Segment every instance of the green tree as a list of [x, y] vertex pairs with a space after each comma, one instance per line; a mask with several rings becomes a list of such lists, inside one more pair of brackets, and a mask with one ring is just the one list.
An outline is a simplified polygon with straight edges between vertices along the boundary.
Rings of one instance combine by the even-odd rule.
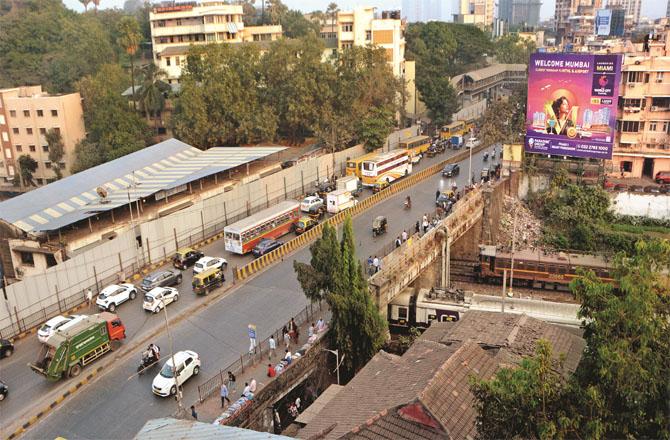
[[102, 146], [98, 143], [92, 142], [83, 137], [75, 146], [74, 155], [74, 160], [72, 166], [72, 173], [76, 173], [96, 166], [105, 163], [108, 153], [108, 149], [104, 146]]
[[361, 265], [355, 255], [355, 241], [351, 219], [349, 216], [344, 223], [341, 242], [338, 244], [335, 230], [328, 224], [324, 225], [323, 235], [310, 249], [312, 253], [312, 264], [308, 265], [294, 262], [294, 268], [305, 293], [311, 300], [323, 298], [328, 302], [332, 313], [330, 336], [333, 343], [344, 356], [343, 367], [345, 377], [351, 377], [373, 357], [384, 343], [387, 332], [387, 325], [370, 296]]
[[166, 72], [158, 67], [155, 63], [150, 63], [143, 67], [142, 71], [144, 79], [140, 91], [140, 101], [142, 109], [145, 113], [148, 125], [151, 116], [155, 117], [155, 122], [157, 125], [158, 115], [164, 110], [166, 100], [165, 96], [171, 89], [169, 85], [162, 79], [166, 76]]
[[128, 57], [130, 62], [131, 84], [133, 108], [137, 109], [136, 99], [135, 76], [134, 59], [142, 38], [138, 22], [134, 17], [126, 16], [118, 23], [118, 30], [119, 36], [117, 42], [123, 49]]
[[535, 44], [529, 40], [521, 39], [518, 34], [505, 34], [497, 39], [494, 43], [494, 51], [498, 62], [508, 64], [528, 64], [530, 55], [532, 53], [536, 50]]
[[369, 152], [384, 146], [387, 138], [392, 132], [394, 125], [394, 115], [388, 109], [382, 108], [377, 108], [371, 110], [369, 115], [360, 122], [357, 130], [358, 134], [358, 140], [364, 144], [365, 149]]
[[267, 10], [271, 25], [272, 24], [283, 24], [284, 19], [288, 11], [288, 7], [280, 0], [267, 0]]
[[62, 171], [60, 165], [60, 163], [65, 154], [63, 139], [59, 131], [53, 129], [49, 129], [46, 134], [45, 137], [48, 147], [48, 158], [52, 165], [53, 170], [57, 180], [62, 179]]
[[330, 27], [331, 33], [336, 32], [335, 23], [336, 25], [337, 19], [337, 15], [340, 10], [338, 6], [335, 2], [332, 2], [328, 4], [325, 14], [330, 18]]
[[317, 36], [320, 34], [320, 25], [305, 18], [302, 12], [295, 10], [288, 10], [285, 15], [282, 22], [283, 34], [288, 38], [297, 38], [304, 37], [313, 33]]
[[33, 178], [33, 173], [37, 170], [38, 164], [30, 155], [24, 154], [18, 158], [19, 171], [19, 175], [21, 186], [35, 186]]

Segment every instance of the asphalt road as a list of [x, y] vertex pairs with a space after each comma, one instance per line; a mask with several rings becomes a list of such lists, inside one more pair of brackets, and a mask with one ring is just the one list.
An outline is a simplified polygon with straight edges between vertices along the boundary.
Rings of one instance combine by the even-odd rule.
[[[241, 285], [207, 308], [171, 327], [175, 343], [174, 350], [192, 349], [201, 355], [202, 369], [199, 376], [188, 381], [184, 387], [184, 401], [189, 404], [197, 399], [197, 385], [237, 359], [248, 347], [247, 324], [255, 323], [261, 341], [308, 304], [298, 284], [292, 269], [292, 260], [309, 261], [309, 249], [305, 247], [285, 261], [270, 268], [251, 280]], [[24, 435], [28, 438], [53, 438], [60, 436], [70, 439], [132, 438], [147, 420], [172, 414], [176, 407], [175, 400], [156, 397], [151, 393], [151, 382], [158, 369], [140, 377], [134, 376], [139, 359], [139, 353], [104, 371], [95, 382], [86, 386]], [[448, 188], [452, 180], [435, 176], [382, 202], [353, 220], [360, 258], [381, 253], [402, 231], [415, 223], [423, 214], [434, 209], [435, 192], [437, 188]], [[5, 427], [29, 416], [52, 400], [50, 393], [59, 394], [67, 381], [51, 383], [25, 366], [37, 356], [39, 345], [35, 335], [17, 343], [16, 353], [11, 358], [0, 361], [0, 378], [9, 385], [11, 394], [0, 406], [0, 426]], [[164, 325], [163, 314], [153, 315], [141, 310], [141, 294], [137, 299], [121, 306], [117, 311], [126, 325], [129, 343]], [[184, 272], [180, 300], [168, 306], [168, 315], [174, 315], [203, 299], [192, 293], [190, 286], [192, 274], [190, 269]], [[214, 256], [222, 255], [229, 260], [228, 283], [232, 277], [230, 267], [249, 261], [250, 257], [235, 256], [224, 251], [222, 240], [205, 247], [204, 254]], [[384, 214], [389, 220], [389, 233], [373, 238], [371, 231], [372, 218]], [[446, 154], [424, 159], [417, 168], [422, 169], [453, 154], [449, 149]], [[461, 175], [454, 179], [461, 189], [467, 180], [468, 159], [461, 163]], [[481, 168], [493, 164], [483, 162], [480, 153], [473, 156], [472, 167], [476, 177]], [[162, 348], [164, 358], [171, 345], [164, 332], [156, 341]], [[405, 211], [402, 206], [406, 194], [412, 194], [412, 211]], [[371, 193], [365, 189], [363, 198]], [[10, 434], [2, 431], [3, 436]]]

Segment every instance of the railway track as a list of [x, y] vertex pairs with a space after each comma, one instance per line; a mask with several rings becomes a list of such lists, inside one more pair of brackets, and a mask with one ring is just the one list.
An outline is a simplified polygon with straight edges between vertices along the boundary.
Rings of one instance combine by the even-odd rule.
[[472, 283], [476, 283], [477, 281], [474, 273], [474, 269], [478, 262], [473, 260], [453, 259], [452, 257], [450, 264], [450, 276], [452, 281], [458, 281]]

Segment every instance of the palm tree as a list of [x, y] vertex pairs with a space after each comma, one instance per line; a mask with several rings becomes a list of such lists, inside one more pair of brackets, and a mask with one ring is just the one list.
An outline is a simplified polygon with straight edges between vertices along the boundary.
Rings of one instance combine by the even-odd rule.
[[91, 0], [93, 3], [93, 5], [94, 3], [96, 14], [100, 3], [100, 0]]
[[88, 4], [92, 1], [90, 0], [79, 0], [81, 4], [82, 3], [83, 4], [85, 8], [85, 12], [87, 12], [87, 10]]
[[[140, 90], [141, 96], [141, 106], [145, 113], [148, 123], [150, 123], [150, 115], [157, 116], [159, 112], [163, 111], [165, 107], [166, 93], [170, 90], [170, 86], [162, 80], [168, 74], [162, 69], [161, 69], [152, 62], [142, 68], [144, 80]], [[155, 117], [155, 128], [157, 128], [158, 121]]]
[[125, 16], [119, 21], [118, 29], [119, 37], [117, 38], [117, 42], [124, 50], [130, 59], [131, 69], [131, 78], [132, 94], [133, 108], [137, 111], [136, 98], [134, 63], [134, 57], [139, 47], [141, 35], [137, 20], [133, 17], [129, 16]]
[[339, 12], [339, 9], [337, 4], [333, 2], [331, 2], [328, 6], [326, 12], [326, 14], [330, 14], [331, 20], [331, 34], [334, 33], [334, 25], [337, 13]]

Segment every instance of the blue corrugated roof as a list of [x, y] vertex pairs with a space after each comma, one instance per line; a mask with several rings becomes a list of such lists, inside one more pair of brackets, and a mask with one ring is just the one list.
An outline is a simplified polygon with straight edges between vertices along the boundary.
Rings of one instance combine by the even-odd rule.
[[[170, 139], [160, 143], [63, 179], [0, 203], [0, 218], [26, 232], [55, 230], [102, 212], [127, 204], [131, 201], [223, 171], [283, 150], [286, 147], [239, 147], [227, 148], [219, 147], [203, 151], [175, 139]], [[95, 191], [99, 186], [107, 189], [107, 198], [101, 199]]]
[[206, 440], [208, 439], [217, 440], [233, 439], [238, 440], [291, 440], [291, 438], [266, 432], [260, 432], [242, 428], [204, 423], [193, 420], [185, 420], [170, 418], [151, 419], [146, 423], [134, 438], [136, 440]]

